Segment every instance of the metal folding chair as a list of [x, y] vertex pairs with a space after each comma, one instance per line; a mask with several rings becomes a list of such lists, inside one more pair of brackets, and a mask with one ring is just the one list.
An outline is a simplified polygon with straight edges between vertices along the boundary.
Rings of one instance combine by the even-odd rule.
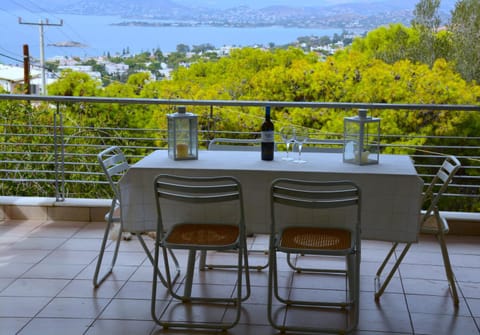
[[[424, 193], [422, 201], [422, 208], [427, 208], [420, 213], [420, 232], [431, 234], [435, 234], [440, 245], [447, 279], [449, 284], [455, 306], [459, 304], [459, 300], [455, 281], [455, 277], [451, 265], [446, 244], [443, 236], [448, 233], [449, 227], [446, 219], [441, 216], [438, 208], [438, 204], [440, 199], [455, 175], [461, 167], [461, 165], [457, 158], [453, 156], [448, 156], [444, 161]], [[386, 257], [377, 271], [375, 279], [376, 292], [375, 293], [375, 300], [379, 300], [408, 251], [413, 243], [406, 243], [400, 254], [382, 283], [381, 276], [390, 259], [396, 252], [399, 243], [394, 243]]]
[[[97, 155], [98, 161], [113, 192], [113, 197], [109, 211], [105, 214], [106, 225], [93, 278], [93, 283], [94, 287], [98, 287], [112, 272], [117, 259], [120, 243], [125, 233], [131, 234], [123, 231], [123, 223], [121, 215], [121, 194], [118, 186], [118, 182], [123, 175], [127, 172], [130, 167], [124, 154], [120, 148], [115, 145], [104, 150]], [[100, 275], [102, 271], [102, 265], [104, 258], [105, 250], [109, 239], [113, 239], [115, 243], [111, 260], [109, 265], [105, 271]], [[153, 265], [153, 257], [141, 234], [135, 234], [147, 255]], [[172, 257], [177, 264], [178, 269], [178, 263], [172, 253]], [[164, 278], [160, 278], [164, 284], [165, 282]], [[176, 276], [179, 276], [179, 269]]]
[[[164, 174], [155, 177], [154, 185], [158, 216], [158, 221], [154, 257], [154, 278], [152, 286], [152, 301], [151, 310], [153, 319], [165, 328], [173, 327], [192, 328], [219, 329], [225, 330], [231, 328], [237, 324], [240, 318], [241, 308], [241, 302], [247, 299], [250, 294], [250, 280], [248, 266], [242, 193], [240, 184], [234, 177], [187, 177]], [[193, 296], [192, 291], [196, 252], [230, 250], [237, 253], [236, 278], [232, 285], [236, 286], [235, 293], [224, 296], [215, 296], [211, 294], [199, 293]], [[193, 320], [167, 320], [164, 313], [158, 313], [156, 300], [158, 267], [160, 260], [160, 249], [162, 250], [166, 282], [169, 293], [172, 297], [181, 303], [196, 304], [220, 304], [226, 306], [234, 306], [235, 310], [234, 317], [226, 321], [221, 318], [217, 320], [200, 322]], [[188, 259], [183, 294], [174, 287], [170, 270], [168, 255], [168, 250], [188, 250]], [[245, 279], [246, 295], [242, 296], [243, 287], [242, 280], [245, 272]]]
[[[317, 333], [321, 332], [338, 333], [346, 333], [356, 328], [358, 322], [359, 308], [360, 251], [361, 245], [360, 231], [361, 223], [361, 192], [357, 185], [349, 181], [312, 181], [281, 178], [273, 181], [271, 187], [271, 227], [269, 255], [268, 308], [268, 317], [271, 325], [282, 332], [289, 331]], [[308, 267], [295, 266], [292, 276], [296, 273], [311, 273], [321, 280], [323, 275], [334, 275], [345, 279], [345, 296], [332, 301], [318, 299], [313, 291], [309, 293], [310, 298], [295, 298], [295, 288], [291, 279], [282, 284], [282, 291], [279, 290], [278, 254], [289, 255], [321, 256], [316, 261], [321, 261], [322, 257], [326, 257], [330, 260], [335, 259], [345, 260], [345, 267], [329, 267], [322, 263], [317, 267], [312, 264]], [[334, 309], [344, 313], [347, 321], [343, 324], [329, 326], [318, 324], [305, 325], [285, 322], [285, 317], [276, 318], [273, 308], [283, 308], [288, 313], [289, 309], [306, 307], [320, 311]]]

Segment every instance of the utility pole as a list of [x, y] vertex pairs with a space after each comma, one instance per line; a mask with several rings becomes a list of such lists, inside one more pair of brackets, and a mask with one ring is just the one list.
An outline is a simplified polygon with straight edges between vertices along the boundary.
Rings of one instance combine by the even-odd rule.
[[44, 26], [62, 26], [63, 24], [63, 19], [62, 21], [61, 19], [59, 23], [49, 23], [48, 19], [44, 20], [46, 21], [41, 20], [37, 23], [33, 22], [23, 22], [21, 17], [19, 17], [19, 24], [33, 25], [37, 25], [39, 26], [40, 36], [40, 63], [42, 74], [42, 94], [45, 95], [47, 94], [46, 81], [45, 61], [44, 48]]
[[29, 49], [27, 44], [23, 44], [23, 53], [24, 63], [23, 61], [24, 67], [24, 92], [25, 94], [29, 94], [31, 93], [30, 86], [30, 70], [29, 53]]

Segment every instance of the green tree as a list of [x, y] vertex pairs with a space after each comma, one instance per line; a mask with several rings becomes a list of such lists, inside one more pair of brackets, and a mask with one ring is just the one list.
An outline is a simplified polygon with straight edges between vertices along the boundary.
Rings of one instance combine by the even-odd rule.
[[207, 44], [193, 45], [192, 48], [192, 52], [197, 53], [204, 53], [208, 51], [214, 50], [215, 48], [212, 44], [206, 43]]
[[156, 60], [157, 62], [161, 62], [165, 61], [165, 57], [161, 50], [162, 49], [156, 48], [153, 52], [153, 56]]
[[476, 0], [459, 0], [456, 4], [452, 14], [450, 29], [453, 33], [454, 57], [458, 70], [467, 81], [473, 80], [480, 81], [480, 44], [478, 43], [480, 38], [480, 1]]
[[185, 54], [190, 51], [190, 47], [188, 45], [184, 44], [178, 44], [176, 47], [176, 51], [179, 53]]
[[390, 64], [394, 63], [397, 61], [406, 59], [413, 60], [417, 60], [417, 52], [420, 39], [419, 32], [412, 28], [408, 28], [401, 24], [391, 24], [387, 26], [378, 28], [369, 32], [364, 38], [354, 38], [351, 49], [365, 54], [369, 57], [380, 59]]
[[101, 82], [97, 80], [93, 79], [86, 73], [77, 72], [67, 69], [62, 71], [57, 81], [56, 81], [48, 86], [48, 91], [50, 95], [69, 96], [95, 96], [99, 95], [101, 88]]
[[411, 23], [414, 29], [418, 30], [420, 40], [419, 47], [417, 50], [417, 59], [427, 64], [431, 67], [436, 59], [436, 35], [441, 22], [439, 12], [440, 0], [421, 0], [415, 5], [414, 16], [415, 16]]

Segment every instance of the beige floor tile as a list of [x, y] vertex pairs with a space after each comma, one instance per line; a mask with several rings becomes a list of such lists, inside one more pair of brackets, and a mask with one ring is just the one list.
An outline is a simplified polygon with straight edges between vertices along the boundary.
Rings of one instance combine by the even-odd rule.
[[480, 269], [476, 263], [476, 267], [457, 267], [453, 264], [453, 270], [455, 274], [455, 277], [458, 282], [463, 282], [480, 284]]
[[18, 249], [12, 246], [1, 251], [0, 257], [1, 261], [0, 265], [5, 264], [21, 264], [26, 263], [31, 264], [35, 264], [39, 262], [47, 256], [52, 250]]
[[61, 244], [65, 243], [67, 239], [62, 237], [63, 238], [47, 237], [25, 237], [12, 245], [12, 249], [17, 250], [53, 250], [60, 246]]
[[88, 265], [97, 257], [98, 253], [95, 251], [71, 250], [65, 250], [61, 249], [61, 250], [58, 249], [53, 251], [42, 260], [42, 263], [46, 264], [69, 265]]
[[24, 318], [4, 317], [0, 317], [0, 333], [7, 335], [14, 334], [16, 334], [32, 319], [28, 318]]
[[83, 335], [86, 331], [93, 321], [93, 319], [61, 318], [35, 318], [24, 327], [17, 335], [36, 335], [40, 334], [57, 335]]
[[0, 296], [34, 297], [55, 297], [69, 282], [69, 280], [59, 279], [49, 279], [27, 278], [20, 278], [16, 280], [9, 286], [1, 292], [0, 291]]
[[224, 320], [224, 316], [226, 307], [222, 304], [206, 304], [188, 303], [184, 303], [177, 301], [172, 301], [165, 310], [162, 311], [161, 306], [156, 310], [163, 314], [161, 314], [161, 318], [166, 321], [175, 322], [193, 322], [197, 323], [216, 322], [228, 322], [232, 319]]
[[406, 296], [409, 309], [410, 313], [423, 313], [428, 314], [447, 315], [470, 316], [470, 311], [464, 299], [460, 297], [459, 305], [457, 306], [454, 305], [453, 300], [450, 295], [441, 296], [425, 295], [413, 295], [407, 294]]
[[152, 286], [151, 282], [139, 282], [129, 281], [122, 287], [116, 296], [116, 298], [123, 299], [151, 299], [151, 290]]
[[[122, 241], [119, 258], [113, 272], [99, 288], [93, 288], [92, 280], [105, 222], [86, 223], [62, 221], [39, 221], [7, 220], [0, 223], [0, 335], [49, 334], [82, 334], [86, 335], [111, 334], [128, 334], [149, 335], [168, 334], [183, 335], [214, 333], [180, 329], [164, 330], [153, 321], [150, 314], [150, 300], [153, 269], [135, 236], [131, 241]], [[374, 300], [374, 275], [391, 245], [387, 242], [367, 241], [363, 243], [360, 285], [361, 291], [359, 326], [354, 335], [372, 335], [479, 334], [480, 314], [480, 236], [447, 236], [447, 242], [459, 289], [460, 306], [455, 310], [449, 291], [437, 242], [430, 236], [422, 236], [419, 244], [414, 244], [380, 300]], [[243, 303], [240, 323], [227, 334], [279, 334], [267, 321], [267, 294], [268, 270], [250, 272], [252, 289], [251, 297]], [[294, 275], [282, 256], [278, 259], [280, 292], [288, 294], [286, 287], [293, 282], [296, 287], [292, 294], [306, 298], [315, 298], [315, 293], [331, 296], [343, 295], [344, 279], [333, 276], [316, 276], [304, 273]], [[231, 308], [221, 306], [175, 303], [169, 305], [165, 287], [159, 285], [157, 294], [158, 314], [165, 310], [163, 317], [176, 320], [217, 321], [224, 316], [231, 318], [234, 314]], [[234, 293], [235, 271], [215, 269], [195, 273], [193, 293], [222, 295]], [[314, 324], [343, 322], [341, 313], [303, 308], [286, 308], [274, 301], [274, 318], [281, 324], [286, 317], [287, 323]], [[236, 262], [233, 256], [214, 252], [209, 257], [209, 261], [227, 264]], [[265, 248], [268, 244], [268, 235], [256, 235], [247, 241], [254, 247]], [[250, 253], [251, 264], [265, 262], [267, 257], [261, 253]], [[303, 264], [312, 264], [315, 260], [310, 257], [301, 257], [297, 260]], [[186, 253], [177, 253], [184, 272]], [[108, 264], [112, 249], [112, 244], [107, 248], [105, 264]], [[146, 238], [149, 248], [153, 248], [153, 240]], [[183, 276], [176, 287], [182, 289]]]
[[[21, 255], [13, 255], [12, 257], [6, 256], [0, 256], [1, 261], [0, 262], [0, 278], [6, 278], [15, 279], [19, 277], [24, 273], [34, 266], [34, 264], [28, 263], [17, 263], [11, 260], [17, 260], [21, 259]], [[25, 257], [29, 258], [33, 255], [28, 255]]]
[[[86, 335], [104, 335], [108, 334], [123, 335], [130, 335], [134, 334], [143, 335], [150, 335], [152, 331], [155, 327], [155, 323], [152, 321], [126, 320], [112, 320], [100, 319], [95, 321], [85, 334]], [[182, 334], [175, 331], [173, 334], [180, 335]]]
[[73, 279], [84, 269], [85, 265], [60, 264], [60, 265], [50, 263], [40, 262], [32, 267], [32, 268], [23, 274], [22, 277], [27, 278], [40, 278], [63, 279]]
[[57, 249], [62, 250], [85, 251], [93, 251], [97, 253], [99, 252], [101, 244], [101, 238], [71, 238], [63, 244]]
[[402, 279], [406, 294], [431, 295], [439, 296], [444, 297], [451, 297], [450, 287], [448, 282], [445, 277], [437, 279], [412, 279], [408, 278]]
[[471, 283], [459, 282], [458, 285], [464, 297], [469, 298], [473, 298], [480, 299], [480, 283]]
[[[347, 312], [339, 309], [327, 308], [301, 307], [288, 307], [285, 322], [285, 326], [306, 327], [316, 329], [320, 328], [325, 329], [346, 329], [349, 316]], [[321, 331], [317, 332], [321, 334]]]
[[366, 310], [360, 310], [360, 317], [358, 327], [357, 329], [367, 332], [370, 331], [375, 331], [389, 334], [392, 333], [403, 333], [412, 334], [412, 328], [408, 311], [403, 312], [396, 310], [391, 310], [381, 309], [380, 311]]
[[91, 279], [85, 280], [75, 279], [77, 280], [70, 281], [62, 290], [58, 295], [58, 297], [71, 298], [105, 298], [109, 299], [114, 297], [119, 291], [125, 283], [124, 281], [106, 281], [103, 283], [98, 288], [94, 288], [93, 284]]
[[60, 237], [58, 238], [67, 237], [67, 238], [71, 237], [86, 224], [85, 222], [63, 221], [49, 221], [51, 222], [46, 222], [36, 228], [29, 233], [30, 237]]
[[415, 313], [411, 313], [412, 320], [414, 329], [416, 334], [447, 335], [477, 334], [479, 334], [479, 331], [473, 319], [469, 317], [446, 315], [431, 314]]
[[0, 317], [10, 317], [15, 318], [32, 317], [36, 316], [39, 311], [47, 305], [52, 298], [46, 297], [21, 297], [15, 296], [1, 297], [0, 295]]
[[474, 317], [480, 317], [480, 299], [467, 299], [467, 303]]
[[408, 311], [405, 296], [400, 293], [393, 293], [385, 292], [381, 297], [379, 301], [375, 301], [373, 293], [369, 292], [361, 292], [360, 297], [360, 310], [373, 310], [381, 313], [384, 311], [395, 311], [406, 312]]
[[[116, 264], [112, 272], [106, 279], [106, 281], [124, 281], [130, 278], [134, 274], [137, 269], [137, 266], [124, 266]], [[88, 280], [92, 280], [95, 271], [96, 265], [97, 260], [95, 259], [92, 263], [85, 267], [83, 269], [75, 278], [76, 279]], [[104, 259], [102, 266], [101, 275], [105, 271], [110, 267], [110, 259]], [[153, 271], [151, 276], [149, 276], [150, 280], [152, 279]]]
[[111, 301], [99, 317], [101, 319], [112, 319], [135, 320], [143, 320], [145, 321], [152, 320], [150, 309], [151, 307], [150, 299], [120, 299], [116, 298]]
[[255, 326], [269, 326], [268, 318], [267, 313], [267, 304], [266, 306], [267, 301], [265, 300], [263, 304], [256, 304], [250, 303], [249, 299], [248, 302], [243, 304], [243, 309], [241, 317], [239, 324]]
[[97, 318], [102, 312], [110, 300], [103, 298], [55, 298], [39, 313], [38, 317], [46, 318]]

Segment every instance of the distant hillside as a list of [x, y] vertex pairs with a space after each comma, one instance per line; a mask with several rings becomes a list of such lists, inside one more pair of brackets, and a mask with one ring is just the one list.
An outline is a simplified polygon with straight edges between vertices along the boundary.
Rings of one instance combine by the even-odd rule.
[[[278, 25], [285, 26], [305, 27], [320, 26], [324, 22], [328, 27], [337, 28], [351, 28], [351, 22], [361, 22], [358, 28], [371, 29], [381, 25], [396, 22], [409, 24], [413, 16], [413, 11], [418, 0], [393, 1], [389, 0], [329, 0], [325, 1], [299, 0], [295, 2], [289, 2], [278, 0], [242, 0], [206, 0], [201, 2], [192, 0], [84, 0], [77, 1], [68, 0], [49, 0], [42, 3], [43, 8], [58, 13], [89, 15], [104, 15], [119, 16], [129, 19], [183, 21], [192, 21], [209, 25], [252, 26]], [[442, 20], [446, 23], [454, 6], [456, 0], [442, 0]]]

